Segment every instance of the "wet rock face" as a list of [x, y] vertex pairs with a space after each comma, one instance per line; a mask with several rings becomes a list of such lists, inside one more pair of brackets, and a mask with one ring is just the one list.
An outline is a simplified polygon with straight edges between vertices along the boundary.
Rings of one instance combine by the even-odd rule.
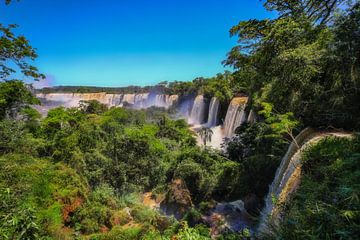
[[169, 190], [166, 196], [164, 201], [162, 201], [160, 205], [160, 209], [167, 215], [174, 215], [175, 218], [180, 219], [185, 215], [187, 211], [193, 207], [193, 204], [191, 198], [190, 192], [187, 188], [184, 182], [180, 179], [177, 179], [173, 180], [169, 187]]
[[244, 202], [240, 200], [236, 200], [238, 201], [222, 203], [218, 203], [215, 208], [211, 210], [209, 215], [203, 216], [203, 220], [210, 226], [211, 230], [211, 235], [215, 238], [221, 234], [227, 232], [239, 232], [246, 228], [251, 229], [255, 226], [249, 214], [246, 210], [244, 206]]
[[245, 209], [250, 213], [255, 215], [259, 213], [260, 205], [260, 199], [254, 194], [248, 194], [243, 200]]

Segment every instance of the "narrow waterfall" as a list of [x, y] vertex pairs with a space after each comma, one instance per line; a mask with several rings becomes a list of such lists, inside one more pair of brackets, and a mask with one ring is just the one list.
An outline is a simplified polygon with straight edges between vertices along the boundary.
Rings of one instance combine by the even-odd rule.
[[178, 117], [181, 118], [187, 119], [189, 120], [191, 112], [194, 102], [194, 98], [192, 97], [187, 97], [185, 98], [179, 99], [179, 103], [177, 107], [178, 111]]
[[216, 126], [216, 125], [218, 121], [218, 114], [220, 103], [220, 101], [215, 97], [213, 97], [210, 102], [209, 112], [208, 119], [206, 126], [208, 127], [212, 127]]
[[237, 98], [233, 98], [228, 108], [224, 124], [224, 133], [225, 137], [232, 137], [237, 127], [239, 127], [242, 123], [246, 121], [246, 115], [244, 110], [248, 99], [247, 97], [235, 97]]
[[267, 227], [266, 225], [269, 217], [273, 218], [274, 203], [273, 199], [278, 199], [287, 182], [287, 181], [296, 168], [299, 166], [300, 158], [301, 151], [303, 147], [299, 148], [299, 147], [304, 145], [304, 142], [310, 138], [314, 134], [314, 130], [307, 128], [300, 133], [296, 138], [296, 143], [294, 142], [291, 143], [278, 168], [275, 175], [274, 179], [272, 183], [269, 187], [269, 190], [264, 202], [265, 204], [260, 217], [259, 231], [261, 232], [265, 231]]
[[255, 114], [254, 110], [251, 109], [249, 114], [247, 120], [248, 123], [252, 123], [251, 124], [256, 122], [256, 112]]
[[203, 95], [199, 95], [195, 98], [194, 103], [191, 112], [189, 120], [189, 123], [195, 125], [204, 123], [205, 115], [205, 110], [206, 112], [205, 106], [206, 104]]
[[[351, 135], [342, 133], [332, 132], [324, 133], [318, 132], [311, 128], [307, 128], [301, 132], [290, 145], [277, 170], [273, 181], [269, 188], [268, 193], [264, 200], [265, 204], [260, 217], [260, 222], [258, 228], [258, 232], [262, 233], [268, 231], [268, 223], [277, 225], [279, 223], [281, 214], [281, 209], [279, 206], [283, 205], [296, 190], [300, 183], [301, 171], [301, 158], [305, 149], [314, 144], [323, 138], [328, 136], [347, 137], [351, 137]], [[275, 204], [273, 199], [277, 202]]]

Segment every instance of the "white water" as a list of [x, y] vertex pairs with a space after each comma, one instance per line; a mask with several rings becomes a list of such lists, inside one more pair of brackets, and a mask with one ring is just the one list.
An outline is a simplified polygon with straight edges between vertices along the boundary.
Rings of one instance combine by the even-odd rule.
[[189, 124], [198, 125], [204, 123], [206, 108], [205, 110], [206, 105], [204, 97], [202, 95], [198, 95], [195, 99], [194, 102], [189, 119], [188, 120]]
[[143, 108], [147, 108], [151, 106], [163, 107], [168, 108], [174, 105], [178, 100], [178, 95], [170, 95], [160, 94], [156, 95], [154, 100], [151, 101], [149, 98], [149, 93], [135, 94], [107, 94], [103, 92], [101, 93], [57, 93], [41, 94], [37, 94], [37, 97], [44, 99], [48, 101], [53, 102], [51, 105], [53, 107], [59, 106], [70, 107], [78, 107], [80, 101], [85, 100], [96, 100], [111, 107], [114, 106], [118, 106], [122, 107], [125, 102], [135, 108], [139, 109]]
[[251, 109], [248, 117], [247, 120], [248, 123], [252, 123], [251, 124], [256, 122], [256, 113]]
[[[281, 209], [279, 207], [288, 200], [290, 195], [296, 190], [300, 182], [301, 170], [301, 157], [305, 149], [327, 136], [349, 137], [352, 135], [339, 133], [320, 133], [310, 128], [307, 128], [300, 133], [296, 138], [296, 143], [293, 141], [290, 145], [277, 170], [273, 181], [269, 188], [268, 194], [265, 199], [265, 205], [261, 213], [258, 231], [260, 233], [268, 231], [268, 225], [269, 223], [277, 225], [280, 219], [280, 213]], [[272, 201], [276, 199], [276, 204]]]
[[166, 102], [166, 106], [168, 107], [175, 106], [178, 101], [179, 97], [178, 95], [171, 95], [167, 98]]
[[135, 97], [134, 102], [134, 106], [132, 107], [139, 109], [145, 108], [149, 106], [147, 106], [148, 98], [149, 94], [147, 93], [143, 93], [141, 94], [136, 94]]
[[213, 127], [217, 125], [218, 119], [218, 113], [220, 104], [219, 100], [215, 97], [213, 97], [210, 102], [209, 112], [208, 116], [207, 127]]
[[246, 115], [244, 110], [247, 102], [247, 98], [245, 97], [235, 97], [237, 98], [233, 98], [228, 108], [224, 124], [224, 136], [229, 138], [233, 136], [236, 129], [238, 127], [244, 122], [246, 121]]

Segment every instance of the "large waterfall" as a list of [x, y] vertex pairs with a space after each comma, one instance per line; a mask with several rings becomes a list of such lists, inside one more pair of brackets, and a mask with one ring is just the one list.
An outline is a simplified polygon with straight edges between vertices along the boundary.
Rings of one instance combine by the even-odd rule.
[[206, 123], [207, 127], [213, 127], [217, 125], [218, 119], [218, 113], [220, 104], [219, 100], [215, 97], [213, 97], [210, 102], [209, 112], [207, 124]]
[[204, 123], [206, 110], [205, 107], [206, 107], [206, 103], [204, 98], [203, 95], [199, 95], [195, 98], [194, 103], [191, 112], [189, 120], [190, 125], [191, 124], [196, 125]]
[[242, 123], [246, 121], [246, 115], [244, 110], [248, 99], [247, 97], [235, 97], [237, 98], [233, 98], [228, 108], [224, 124], [224, 133], [225, 137], [232, 137], [237, 127], [241, 125]]
[[110, 107], [115, 106], [123, 106], [124, 103], [126, 103], [130, 106], [138, 109], [151, 107], [152, 106], [163, 107], [168, 108], [176, 104], [178, 100], [178, 95], [174, 95], [156, 94], [153, 99], [149, 99], [149, 93], [133, 94], [108, 94], [104, 92], [99, 93], [54, 93], [44, 94], [41, 93], [36, 96], [52, 103], [51, 106], [75, 107], [79, 106], [80, 101], [95, 100], [107, 105]]

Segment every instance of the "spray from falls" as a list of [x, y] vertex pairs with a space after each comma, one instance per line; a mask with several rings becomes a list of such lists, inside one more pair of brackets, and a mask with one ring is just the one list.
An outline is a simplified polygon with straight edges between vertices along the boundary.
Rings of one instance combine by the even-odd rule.
[[196, 125], [204, 123], [206, 110], [206, 103], [204, 98], [203, 95], [199, 95], [195, 98], [194, 103], [190, 114], [189, 123], [190, 124]]
[[209, 127], [213, 127], [217, 125], [218, 119], [218, 114], [220, 103], [220, 101], [215, 97], [213, 97], [210, 102], [209, 112], [208, 119], [206, 126]]
[[166, 102], [166, 106], [168, 107], [175, 106], [178, 101], [179, 97], [178, 95], [171, 95], [167, 98]]
[[224, 133], [225, 137], [231, 137], [233, 136], [236, 129], [238, 127], [243, 123], [246, 121], [246, 115], [244, 110], [248, 99], [247, 97], [235, 97], [237, 98], [233, 98], [228, 108], [224, 124]]
[[51, 104], [52, 107], [60, 106], [69, 107], [78, 107], [80, 102], [81, 101], [96, 100], [110, 107], [117, 106], [122, 107], [125, 103], [129, 105], [134, 108], [139, 109], [147, 108], [152, 106], [163, 107], [168, 108], [174, 105], [178, 100], [178, 95], [172, 95], [158, 94], [151, 98], [149, 97], [150, 93], [132, 94], [108, 94], [104, 92], [100, 93], [53, 93], [45, 94], [41, 93], [37, 94], [37, 98], [38, 97], [52, 103]]

